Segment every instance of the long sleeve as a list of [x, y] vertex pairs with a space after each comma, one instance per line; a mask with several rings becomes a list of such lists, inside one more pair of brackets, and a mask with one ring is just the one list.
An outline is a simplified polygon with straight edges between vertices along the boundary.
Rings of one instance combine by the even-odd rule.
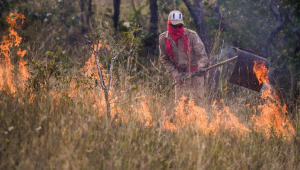
[[196, 57], [197, 55], [198, 61], [198, 66], [201, 67], [205, 67], [207, 65], [208, 61], [208, 57], [205, 51], [205, 48], [203, 43], [197, 34], [194, 34], [192, 41], [192, 46], [193, 44], [192, 48], [195, 54]]
[[179, 74], [177, 70], [176, 69], [175, 65], [173, 63], [170, 59], [165, 50], [165, 49], [164, 34], [159, 37], [159, 51], [160, 53], [159, 58], [163, 65], [166, 69], [167, 71], [171, 73], [174, 78]]

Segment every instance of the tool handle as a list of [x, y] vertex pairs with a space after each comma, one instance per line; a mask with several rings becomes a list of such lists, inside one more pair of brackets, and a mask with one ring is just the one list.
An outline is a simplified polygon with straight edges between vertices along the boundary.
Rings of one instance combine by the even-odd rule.
[[[208, 71], [209, 70], [217, 67], [225, 64], [229, 62], [237, 59], [239, 57], [237, 56], [234, 57], [219, 63], [211, 66], [204, 69], [202, 70], [204, 71]], [[173, 86], [179, 84], [175, 82], [171, 85]], [[195, 76], [194, 74], [193, 76]]]
[[202, 70], [204, 71], [208, 71], [209, 70], [217, 67], [225, 64], [229, 62], [237, 59], [239, 57], [237, 56], [234, 57], [229, 59], [214, 65], [208, 67]]

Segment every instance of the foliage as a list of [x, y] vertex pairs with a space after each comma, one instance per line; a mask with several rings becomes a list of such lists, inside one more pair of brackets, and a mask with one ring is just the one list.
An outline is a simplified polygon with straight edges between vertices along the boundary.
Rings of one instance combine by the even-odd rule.
[[48, 51], [46, 54], [47, 54], [47, 58], [43, 61], [35, 60], [31, 60], [29, 64], [28, 65], [30, 66], [31, 70], [30, 72], [31, 76], [28, 81], [28, 87], [33, 89], [37, 91], [42, 90], [49, 90], [56, 87], [60, 86], [63, 84], [69, 83], [69, 80], [67, 74], [66, 66], [61, 62], [59, 60], [64, 57], [64, 53], [65, 53], [61, 47], [60, 48], [59, 46], [57, 51], [53, 52]]

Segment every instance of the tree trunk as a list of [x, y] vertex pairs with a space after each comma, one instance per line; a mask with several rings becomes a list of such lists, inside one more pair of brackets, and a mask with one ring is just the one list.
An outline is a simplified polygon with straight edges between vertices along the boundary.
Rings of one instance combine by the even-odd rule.
[[89, 24], [92, 22], [90, 22], [92, 14], [92, 0], [89, 0], [88, 5], [88, 11], [86, 19], [86, 24], [88, 28], [89, 31], [91, 29], [91, 25]]
[[108, 91], [104, 91], [105, 95], [106, 104], [107, 110], [107, 118], [110, 119], [111, 119], [111, 109], [109, 99]]
[[220, 10], [220, 6], [216, 5], [215, 7], [212, 7], [213, 12], [215, 13], [215, 17], [219, 22], [221, 30], [222, 31], [228, 31], [229, 27], [228, 23], [225, 22], [222, 15], [221, 16]]
[[[275, 4], [274, 5], [274, 0], [271, 0], [270, 5], [270, 7], [272, 11], [277, 18], [277, 23], [276, 27], [272, 30], [270, 34], [267, 38], [265, 42], [263, 44], [262, 51], [263, 57], [267, 58], [268, 56], [269, 58], [269, 54], [268, 49], [273, 39], [277, 33], [281, 30], [284, 23], [283, 19]], [[272, 62], [272, 59], [271, 60]]]
[[136, 19], [135, 23], [136, 22], [140, 27], [142, 25], [140, 21], [142, 19], [139, 18], [139, 14], [136, 8], [134, 0], [131, 0], [131, 4], [133, 9], [134, 16]]
[[295, 32], [299, 40], [300, 40], [300, 30], [298, 30]]
[[114, 8], [114, 15], [113, 17], [114, 27], [117, 31], [118, 29], [118, 23], [119, 19], [120, 9], [121, 0], [113, 0]]
[[196, 26], [197, 32], [199, 35], [205, 46], [206, 53], [210, 56], [210, 53], [211, 43], [209, 39], [207, 31], [204, 20], [202, 8], [202, 0], [194, 0], [194, 1], [193, 5], [189, 0], [183, 0], [190, 12], [192, 17], [194, 20]]
[[150, 47], [152, 52], [155, 52], [157, 42], [158, 32], [158, 9], [157, 0], [150, 0], [150, 10], [151, 14], [150, 21], [150, 27], [149, 34], [144, 40], [144, 44], [146, 47]]
[[[277, 18], [277, 23], [276, 27], [272, 30], [270, 34], [267, 38], [265, 42], [263, 43], [262, 52], [263, 57], [268, 58], [269, 56], [269, 47], [273, 39], [277, 33], [281, 30], [284, 23], [283, 19], [275, 4], [274, 5], [274, 0], [271, 0], [270, 5], [270, 7], [272, 11]], [[275, 80], [276, 74], [278, 70], [276, 67], [272, 72], [270, 72], [268, 76], [270, 84], [274, 86], [276, 84]], [[269, 64], [272, 64], [274, 60], [275, 59], [271, 58], [271, 63]]]
[[[156, 38], [157, 37], [158, 21], [158, 9], [157, 0], [150, 0], [150, 10], [151, 14], [150, 21], [150, 34], [154, 35], [152, 36]], [[154, 43], [156, 43], [155, 41]]]
[[84, 19], [84, 0], [80, 0], [80, 4], [81, 8], [80, 6], [81, 10], [81, 22], [82, 30], [82, 34], [85, 34], [86, 32], [85, 24]]

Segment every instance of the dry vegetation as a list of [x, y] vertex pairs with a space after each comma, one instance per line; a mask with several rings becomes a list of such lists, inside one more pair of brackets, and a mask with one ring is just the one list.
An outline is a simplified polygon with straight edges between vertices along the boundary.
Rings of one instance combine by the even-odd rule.
[[[253, 117], [255, 113], [258, 117], [262, 114], [261, 110], [263, 104], [271, 104], [267, 101], [260, 99], [261, 94], [237, 87], [230, 95], [217, 102], [211, 102], [208, 93], [201, 109], [192, 103], [180, 102], [175, 106], [170, 77], [163, 70], [160, 64], [155, 62], [148, 66], [140, 66], [134, 58], [129, 59], [125, 62], [119, 61], [114, 78], [114, 85], [110, 94], [112, 106], [112, 120], [107, 119], [104, 98], [99, 86], [94, 86], [97, 74], [92, 56], [83, 66], [75, 65], [67, 71], [65, 77], [74, 77], [70, 81], [66, 81], [54, 77], [46, 72], [49, 78], [33, 74], [35, 77], [44, 78], [44, 81], [35, 82], [33, 76], [26, 87], [24, 77], [27, 69], [42, 68], [43, 64], [25, 65], [17, 61], [15, 66], [9, 67], [8, 72], [1, 72], [9, 66], [1, 57], [0, 103], [0, 145], [0, 169], [254, 169], [300, 169], [300, 132], [299, 109], [291, 121], [284, 117], [285, 111], [283, 105], [273, 98], [270, 103], [275, 102], [274, 110], [266, 110], [271, 116], [275, 110], [280, 112], [272, 120], [282, 119], [280, 123], [286, 123], [268, 127], [262, 126], [263, 132], [255, 130], [256, 126]], [[45, 54], [36, 50], [32, 49], [26, 52], [36, 52], [36, 56]], [[85, 51], [76, 50], [77, 55], [87, 55]], [[9, 57], [19, 61], [19, 57], [13, 53]], [[19, 46], [14, 46], [8, 49], [18, 51]], [[140, 71], [136, 75], [131, 73], [139, 67]], [[47, 62], [46, 70], [51, 68], [51, 62]], [[12, 84], [7, 84], [7, 80], [12, 80]], [[4, 73], [12, 72], [11, 77]], [[36, 47], [32, 43], [29, 48]], [[290, 121], [292, 128], [287, 125]], [[17, 38], [17, 34], [10, 37]], [[18, 68], [17, 63], [23, 66]], [[105, 52], [108, 48], [102, 48]]]

